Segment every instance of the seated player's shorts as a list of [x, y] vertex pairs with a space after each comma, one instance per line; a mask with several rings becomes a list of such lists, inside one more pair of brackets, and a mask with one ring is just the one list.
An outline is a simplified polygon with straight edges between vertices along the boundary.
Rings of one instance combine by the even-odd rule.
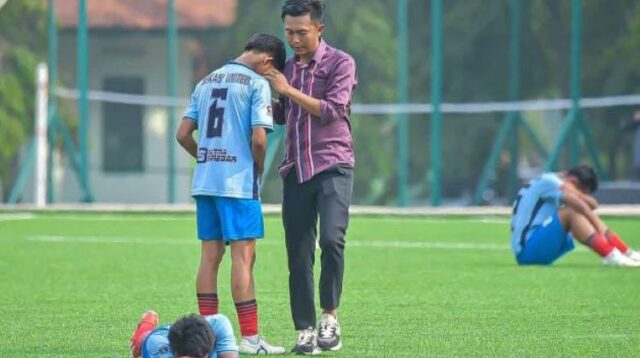
[[573, 240], [570, 234], [565, 232], [560, 221], [557, 212], [553, 216], [544, 221], [543, 225], [536, 229], [525, 243], [521, 251], [516, 257], [516, 259], [519, 265], [549, 265], [568, 252], [574, 249], [574, 245]]
[[261, 238], [264, 236], [264, 228], [261, 204], [259, 200], [251, 199], [244, 199], [210, 196], [194, 196], [196, 203], [197, 233], [200, 240], [223, 240], [227, 242]]

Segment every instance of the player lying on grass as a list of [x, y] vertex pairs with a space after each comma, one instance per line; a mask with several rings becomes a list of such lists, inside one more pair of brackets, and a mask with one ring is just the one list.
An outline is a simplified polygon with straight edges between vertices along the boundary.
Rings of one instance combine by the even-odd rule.
[[226, 316], [219, 314], [204, 317], [194, 314], [181, 317], [171, 325], [162, 326], [157, 328], [159, 317], [155, 311], [147, 311], [142, 316], [136, 329], [131, 338], [131, 353], [133, 357], [154, 358], [238, 358], [238, 348], [235, 342], [235, 338], [231, 324]]
[[640, 267], [640, 254], [633, 250], [612, 231], [608, 227], [594, 211], [599, 204], [591, 195], [598, 189], [598, 178], [592, 167], [581, 165], [561, 173], [546, 173], [532, 181], [521, 189], [514, 203], [511, 226], [511, 243], [518, 265], [549, 265], [574, 248], [573, 237], [602, 257], [604, 265], [630, 267]]

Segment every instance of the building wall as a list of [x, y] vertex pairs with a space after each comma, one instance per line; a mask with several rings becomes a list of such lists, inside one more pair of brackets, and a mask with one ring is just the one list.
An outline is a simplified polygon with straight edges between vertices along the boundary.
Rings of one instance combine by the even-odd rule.
[[[104, 128], [103, 107], [106, 103], [90, 101], [89, 147], [90, 173], [90, 185], [96, 202], [113, 203], [168, 203], [168, 136], [173, 140], [174, 135], [168, 133], [168, 115], [166, 107], [146, 106], [143, 110], [144, 155], [142, 172], [117, 173], [106, 172], [103, 167], [103, 141], [102, 132]], [[94, 90], [102, 90], [105, 77], [122, 76], [143, 77], [146, 94], [165, 96], [167, 89], [166, 79], [167, 73], [166, 36], [162, 33], [113, 33], [102, 32], [89, 35], [89, 89]], [[75, 33], [63, 33], [60, 37], [59, 65], [60, 79], [65, 87], [75, 88], [76, 50]], [[78, 182], [68, 163], [64, 158], [60, 164], [62, 170], [56, 172], [57, 202], [78, 202], [82, 197]], [[192, 66], [188, 48], [188, 38], [180, 36], [179, 42], [178, 64], [176, 91], [177, 95], [187, 99], [192, 89]], [[176, 143], [176, 202], [188, 202], [191, 172], [191, 162], [186, 153]], [[185, 107], [180, 105], [175, 112], [176, 129], [178, 127]], [[76, 110], [75, 101], [69, 101], [67, 105], [74, 114]]]

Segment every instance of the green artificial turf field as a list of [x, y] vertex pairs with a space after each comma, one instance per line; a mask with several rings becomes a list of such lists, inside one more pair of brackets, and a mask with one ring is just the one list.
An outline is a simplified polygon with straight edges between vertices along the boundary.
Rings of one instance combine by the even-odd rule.
[[[640, 270], [603, 267], [596, 255], [580, 247], [551, 267], [516, 267], [509, 248], [509, 225], [506, 218], [397, 218], [353, 216], [347, 238], [346, 271], [340, 314], [344, 344], [341, 352], [324, 355], [339, 357], [526, 356], [559, 356], [630, 357], [640, 355]], [[105, 214], [75, 213], [29, 214], [0, 212], [0, 357], [128, 357], [128, 339], [142, 312], [154, 308], [166, 324], [180, 315], [197, 311], [193, 282], [199, 259], [199, 245], [194, 236], [194, 220], [191, 214]], [[269, 342], [290, 348], [296, 338], [289, 315], [286, 258], [280, 217], [266, 217], [266, 239], [259, 243], [256, 276], [261, 332]], [[633, 245], [640, 248], [640, 219], [608, 219], [608, 223]], [[221, 309], [237, 325], [229, 288], [229, 261], [226, 257], [219, 282]]]

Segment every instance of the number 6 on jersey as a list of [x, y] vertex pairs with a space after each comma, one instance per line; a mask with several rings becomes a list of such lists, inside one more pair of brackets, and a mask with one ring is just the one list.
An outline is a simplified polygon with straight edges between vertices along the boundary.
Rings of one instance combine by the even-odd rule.
[[224, 106], [218, 107], [218, 100], [226, 101], [228, 88], [212, 88], [211, 98], [215, 99], [209, 108], [209, 110], [207, 121], [207, 138], [220, 137], [222, 134], [222, 128], [224, 120], [224, 113], [225, 109]]

